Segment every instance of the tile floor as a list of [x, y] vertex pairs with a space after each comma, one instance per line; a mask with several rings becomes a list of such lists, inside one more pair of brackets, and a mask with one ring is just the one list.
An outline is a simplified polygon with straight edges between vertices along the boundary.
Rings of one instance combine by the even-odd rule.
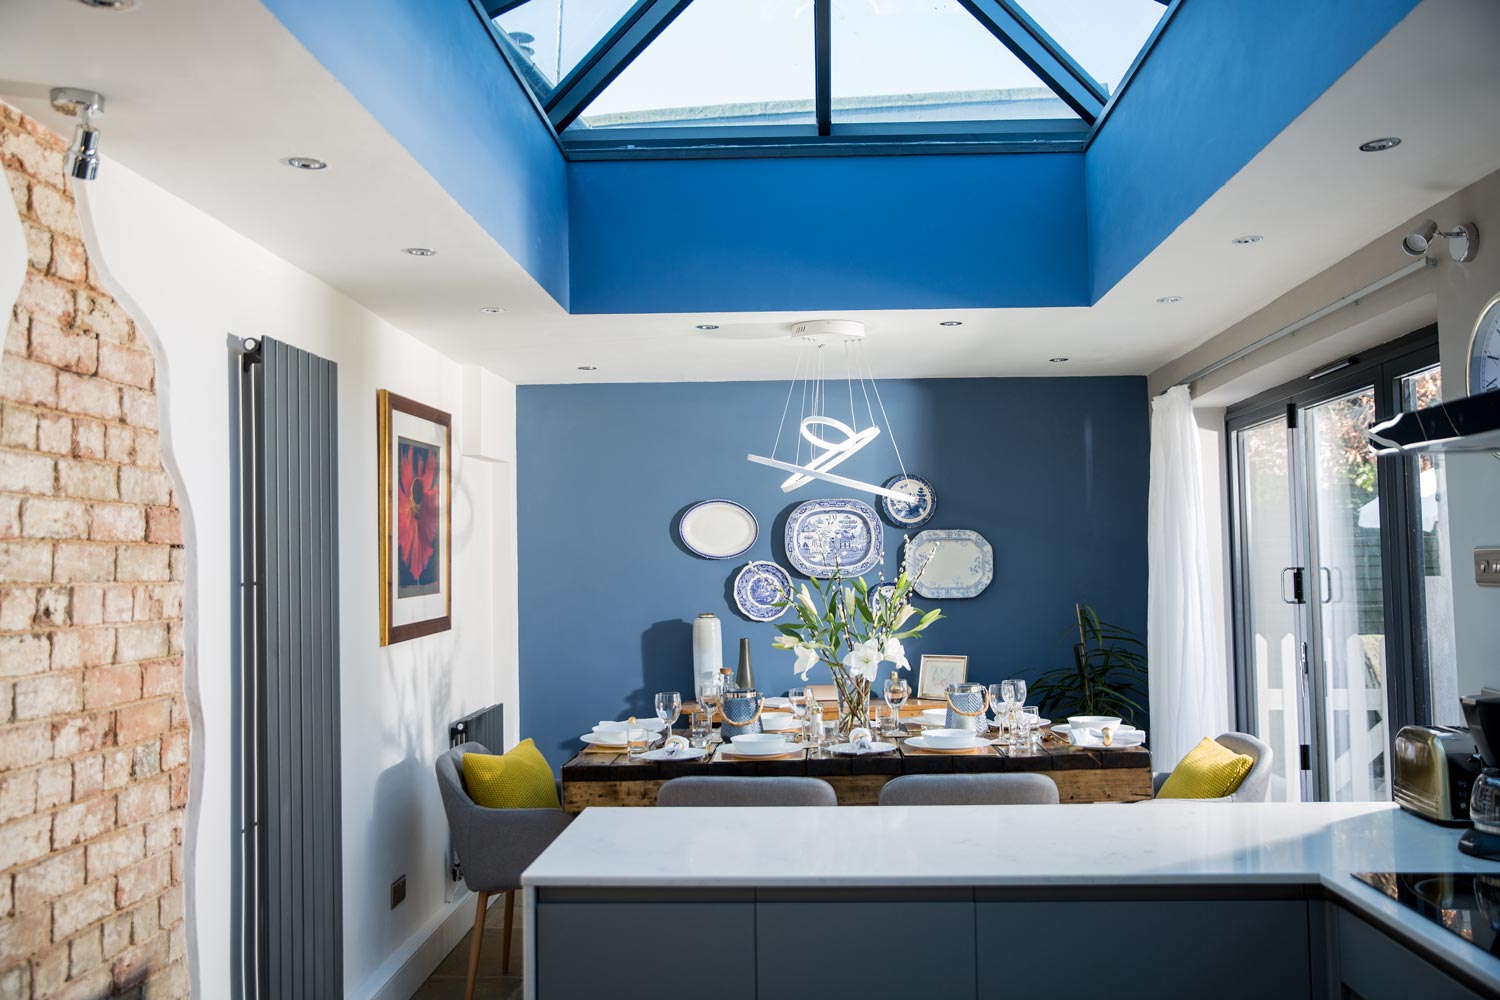
[[[474, 1000], [520, 1000], [523, 994], [522, 965], [522, 904], [518, 894], [509, 975], [501, 975], [503, 923], [503, 895], [490, 907], [487, 916]], [[413, 996], [413, 1000], [463, 1000], [472, 929], [455, 947]]]

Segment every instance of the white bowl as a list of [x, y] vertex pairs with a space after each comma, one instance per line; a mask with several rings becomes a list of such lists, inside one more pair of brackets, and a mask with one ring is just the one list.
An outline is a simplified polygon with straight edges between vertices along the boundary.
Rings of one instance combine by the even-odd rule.
[[973, 731], [965, 729], [929, 729], [923, 733], [923, 739], [931, 747], [937, 749], [965, 749], [974, 746], [976, 741], [976, 735]]
[[737, 735], [730, 738], [736, 748], [748, 747], [752, 749], [758, 749], [769, 746], [784, 746], [787, 742], [786, 737], [778, 733], [753, 733]]
[[776, 713], [766, 712], [761, 715], [762, 727], [769, 732], [783, 732], [797, 729], [797, 721], [790, 713]]
[[1083, 728], [1101, 729], [1107, 727], [1118, 729], [1122, 720], [1118, 717], [1094, 716], [1069, 716], [1068, 721], [1069, 727], [1074, 729]]
[[947, 717], [947, 709], [945, 708], [924, 710], [921, 714], [922, 721], [925, 725], [941, 727], [946, 725]]

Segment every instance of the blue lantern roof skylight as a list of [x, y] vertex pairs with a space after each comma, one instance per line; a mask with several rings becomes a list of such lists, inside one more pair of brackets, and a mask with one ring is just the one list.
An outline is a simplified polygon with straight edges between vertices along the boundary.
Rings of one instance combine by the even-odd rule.
[[1166, 19], [1165, 0], [507, 0], [472, 0], [489, 16], [499, 47], [537, 103], [570, 159], [650, 156], [803, 155], [830, 153], [1081, 148], [1110, 100]]

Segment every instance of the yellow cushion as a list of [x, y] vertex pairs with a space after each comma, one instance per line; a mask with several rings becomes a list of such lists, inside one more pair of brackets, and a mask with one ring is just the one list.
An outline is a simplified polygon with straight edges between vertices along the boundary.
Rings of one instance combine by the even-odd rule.
[[1255, 763], [1250, 756], [1236, 753], [1212, 739], [1205, 737], [1193, 750], [1188, 753], [1172, 772], [1157, 795], [1158, 798], [1217, 798], [1234, 793]]
[[560, 804], [551, 768], [530, 739], [525, 739], [503, 755], [465, 753], [462, 759], [462, 771], [468, 794], [476, 804], [489, 808], [559, 808]]

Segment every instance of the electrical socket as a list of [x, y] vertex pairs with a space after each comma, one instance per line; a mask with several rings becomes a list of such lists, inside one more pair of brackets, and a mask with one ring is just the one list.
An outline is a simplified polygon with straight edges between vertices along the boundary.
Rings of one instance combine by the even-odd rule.
[[390, 889], [390, 908], [395, 909], [406, 897], [406, 876], [403, 874], [392, 883]]
[[1474, 552], [1475, 574], [1476, 583], [1480, 586], [1500, 587], [1500, 548], [1476, 548]]

